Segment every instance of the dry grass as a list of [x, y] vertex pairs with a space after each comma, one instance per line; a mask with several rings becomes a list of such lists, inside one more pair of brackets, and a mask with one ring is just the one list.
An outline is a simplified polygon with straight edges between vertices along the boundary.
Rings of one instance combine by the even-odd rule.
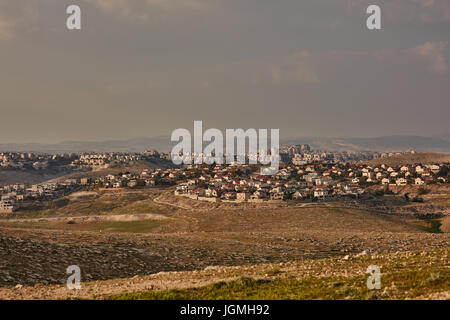
[[[448, 262], [449, 248], [436, 250], [407, 252], [377, 255], [352, 256], [348, 259], [337, 258], [299, 261], [292, 261], [284, 263], [242, 266], [238, 267], [211, 267], [197, 271], [160, 273], [147, 276], [137, 276], [124, 279], [114, 279], [105, 281], [83, 282], [80, 290], [68, 290], [65, 285], [29, 286], [21, 289], [7, 288], [0, 288], [0, 299], [218, 299], [394, 299], [416, 299], [431, 298], [436, 299], [448, 297], [450, 289]], [[366, 284], [367, 277], [366, 270], [369, 265], [378, 265], [381, 271], [381, 290], [368, 290]]]
[[448, 217], [444, 217], [446, 218], [441, 219], [441, 231], [446, 233], [450, 233], [450, 216]]
[[102, 192], [98, 195], [87, 198], [76, 198], [68, 196], [61, 199], [40, 203], [26, 207], [13, 213], [2, 217], [11, 219], [26, 218], [38, 218], [51, 217], [74, 216], [97, 215], [137, 214], [155, 213], [156, 214], [167, 214], [173, 211], [173, 208], [163, 206], [156, 204], [152, 199], [159, 194], [152, 190], [143, 189], [139, 190], [116, 193], [108, 192]]
[[[268, 263], [285, 263], [289, 261], [338, 257], [365, 251], [370, 254], [400, 252], [412, 250], [448, 248], [450, 233], [436, 234], [428, 232], [415, 218], [403, 218], [354, 209], [285, 207], [277, 208], [253, 208], [239, 207], [231, 209], [191, 210], [176, 209], [170, 206], [154, 203], [152, 199], [160, 196], [160, 192], [153, 190], [139, 190], [135, 192], [103, 193], [96, 197], [72, 200], [40, 211], [47, 216], [77, 216], [80, 220], [82, 215], [92, 219], [99, 215], [104, 219], [115, 218], [119, 215], [136, 215], [163, 212], [166, 219], [162, 221], [126, 221], [99, 221], [70, 224], [60, 220], [10, 222], [0, 227], [0, 259], [6, 267], [0, 274], [0, 285], [32, 285], [44, 282], [59, 283], [65, 275], [64, 268], [74, 263], [74, 259], [88, 275], [86, 280], [102, 280], [137, 275], [142, 276], [163, 271], [199, 270], [209, 266], [229, 266], [258, 265]], [[278, 275], [277, 268], [273, 265], [267, 274]]]

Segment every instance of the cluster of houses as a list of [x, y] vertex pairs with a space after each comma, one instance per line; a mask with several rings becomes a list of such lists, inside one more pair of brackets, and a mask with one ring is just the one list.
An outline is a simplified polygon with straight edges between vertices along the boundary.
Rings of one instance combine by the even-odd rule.
[[246, 202], [279, 201], [292, 199], [297, 200], [322, 200], [332, 196], [343, 196], [347, 195], [358, 196], [364, 193], [364, 189], [350, 183], [342, 183], [323, 174], [327, 167], [318, 164], [306, 166], [283, 165], [277, 174], [272, 176], [260, 175], [259, 169], [249, 165], [238, 165], [221, 166], [197, 168], [189, 165], [186, 169], [189, 176], [197, 174], [178, 185], [175, 191], [175, 195], [214, 202], [219, 201]]
[[362, 164], [331, 164], [326, 162], [309, 164], [299, 164], [293, 161], [295, 163], [282, 165], [278, 173], [272, 176], [260, 175], [258, 170], [254, 166], [244, 165], [214, 166], [186, 166], [184, 176], [190, 177], [177, 186], [175, 195], [188, 197], [194, 199], [209, 201], [259, 202], [269, 200], [324, 200], [330, 198], [349, 197], [358, 197], [364, 193], [366, 187], [373, 185], [389, 185], [404, 186], [408, 184], [420, 185], [434, 183], [448, 183], [447, 178], [441, 174], [443, 168], [448, 169], [448, 164], [418, 165], [403, 165], [396, 167], [391, 167], [384, 165], [373, 167]]
[[[281, 163], [292, 163], [296, 165], [304, 165], [315, 162], [340, 163], [366, 162], [375, 159], [386, 158], [406, 154], [414, 154], [414, 151], [384, 153], [368, 151], [337, 151], [329, 152], [331, 151], [312, 150], [310, 146], [306, 144], [302, 145], [293, 145], [281, 146], [279, 149], [279, 159]], [[194, 162], [193, 159], [202, 159], [204, 163], [206, 155], [202, 153], [191, 152], [186, 154], [179, 154], [183, 157]], [[256, 160], [254, 155], [247, 153], [246, 152], [245, 157], [246, 163], [250, 160]], [[257, 155], [261, 158], [261, 153]], [[224, 164], [226, 161], [224, 155]]]
[[73, 159], [77, 157], [75, 154], [64, 154], [46, 155], [42, 155], [31, 153], [23, 153], [7, 152], [9, 153], [2, 152], [0, 155], [0, 168], [11, 169], [36, 169], [34, 170], [46, 169], [53, 165], [61, 165], [68, 164]]
[[140, 173], [128, 173], [110, 174], [96, 178], [70, 178], [60, 182], [54, 182], [50, 183], [29, 185], [23, 184], [16, 184], [0, 187], [0, 213], [10, 213], [14, 211], [22, 204], [34, 201], [47, 201], [59, 198], [79, 190], [96, 189], [100, 190], [111, 189], [136, 188], [158, 186], [169, 186], [174, 184], [185, 176], [181, 173], [182, 169], [159, 169], [153, 170], [145, 169]]
[[51, 155], [47, 154], [23, 153], [11, 152], [4, 152], [0, 153], [0, 169], [31, 169], [40, 170], [45, 169], [74, 170], [83, 169], [94, 170], [103, 169], [115, 166], [126, 165], [132, 165], [133, 163], [141, 160], [170, 159], [170, 155], [165, 153], [160, 153], [155, 150], [150, 150], [142, 153], [107, 153], [55, 154]]
[[145, 169], [140, 173], [129, 173], [129, 172], [117, 174], [109, 174], [104, 177], [98, 178], [94, 180], [89, 180], [89, 185], [101, 189], [99, 190], [110, 189], [132, 188], [161, 186], [168, 186], [175, 185], [178, 180], [182, 179], [181, 169], [163, 169], [159, 168], [153, 170]]
[[309, 163], [315, 161], [325, 161], [337, 163], [356, 162], [364, 162], [375, 159], [380, 159], [407, 154], [416, 154], [414, 150], [398, 152], [383, 152], [361, 151], [337, 151], [329, 152], [331, 151], [312, 150], [311, 146], [307, 144], [301, 145], [291, 145], [281, 146], [279, 151], [280, 153], [281, 160], [286, 163], [294, 162], [300, 165]]
[[[287, 163], [282, 163], [277, 174], [269, 176], [260, 175], [260, 165], [239, 165], [235, 163], [228, 165], [190, 165], [166, 169], [146, 169], [139, 173], [129, 173], [110, 174], [95, 178], [67, 179], [63, 182], [29, 185], [17, 184], [0, 187], [0, 212], [13, 212], [22, 202], [52, 200], [82, 189], [107, 189], [138, 188], [176, 185], [175, 195], [208, 201], [253, 202], [293, 200], [308, 200], [312, 201], [343, 197], [358, 197], [364, 193], [366, 188], [375, 185], [394, 185], [398, 186], [440, 183], [448, 183], [450, 164], [412, 165], [402, 165], [393, 167], [385, 165], [372, 166], [358, 162], [342, 162], [330, 160], [336, 158], [375, 157], [375, 154], [342, 153], [327, 153], [311, 152], [308, 145], [284, 147], [283, 151], [289, 154], [291, 161]], [[113, 163], [130, 164], [135, 161], [168, 157], [153, 150], [141, 154], [117, 153], [41, 156], [33, 154], [7, 153], [0, 154], [2, 164], [6, 159], [9, 163], [25, 163], [32, 162], [47, 163], [52, 161], [68, 163], [72, 166], [84, 166], [92, 168], [108, 165]]]
[[84, 168], [91, 169], [95, 170], [108, 168], [112, 166], [123, 165], [129, 165], [137, 161], [143, 160], [143, 155], [136, 153], [86, 153], [79, 155], [79, 157], [71, 162], [70, 166], [74, 168]]
[[333, 152], [316, 150], [311, 150], [310, 145], [293, 145], [289, 146], [284, 146], [280, 147], [280, 159], [285, 163], [293, 163], [299, 165], [315, 162], [324, 161], [332, 163], [339, 163], [352, 162], [365, 161], [380, 158], [381, 154], [377, 152], [360, 152], [338, 151]]
[[447, 183], [447, 174], [440, 174], [442, 169], [445, 169], [447, 173], [448, 164], [439, 164], [423, 165], [419, 164], [413, 165], [401, 165], [397, 167], [392, 167], [383, 164], [377, 167], [365, 166], [355, 172], [350, 172], [348, 176], [352, 178], [352, 182], [360, 184], [364, 183], [369, 184], [395, 185], [400, 186], [404, 186], [409, 184], [420, 185], [435, 183]]
[[124, 166], [131, 166], [135, 163], [139, 161], [146, 160], [153, 160], [157, 159], [170, 160], [170, 154], [164, 153], [160, 153], [155, 150], [151, 150], [141, 153], [125, 153], [121, 152], [103, 153], [83, 153], [77, 156], [77, 158], [72, 161], [70, 165], [72, 169], [81, 169], [98, 170], [107, 168], [111, 167]]
[[80, 189], [81, 183], [75, 179], [70, 179], [59, 183], [50, 183], [29, 185], [21, 184], [16, 184], [0, 187], [0, 213], [10, 213], [16, 210], [21, 203], [31, 201], [39, 201], [57, 199]]

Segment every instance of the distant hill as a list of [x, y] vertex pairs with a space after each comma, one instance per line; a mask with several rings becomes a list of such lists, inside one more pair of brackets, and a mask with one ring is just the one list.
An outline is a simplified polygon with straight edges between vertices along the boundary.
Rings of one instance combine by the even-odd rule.
[[373, 159], [367, 163], [373, 166], [377, 166], [383, 164], [390, 166], [397, 166], [403, 164], [414, 164], [419, 163], [424, 164], [443, 163], [450, 162], [450, 155], [441, 154], [433, 153], [418, 153], [414, 154], [407, 154], [395, 156], [379, 159]]
[[33, 184], [40, 183], [47, 180], [53, 179], [62, 175], [67, 174], [66, 172], [61, 172], [49, 170], [38, 170], [28, 169], [24, 170], [10, 169], [6, 170], [2, 169], [0, 172], [0, 186], [12, 184], [20, 184], [24, 183]]
[[437, 135], [434, 136], [434, 137], [443, 139], [449, 141], [450, 141], [450, 132], [448, 133]]
[[359, 146], [362, 146], [371, 150], [383, 150], [394, 151], [400, 149], [414, 149], [423, 152], [450, 152], [450, 141], [439, 138], [416, 136], [385, 136], [387, 137], [369, 138], [357, 138], [345, 139], [349, 142]]
[[310, 144], [313, 149], [327, 150], [332, 151], [378, 151], [382, 152], [414, 150], [418, 152], [450, 153], [450, 141], [442, 138], [436, 137], [410, 136], [383, 136], [385, 137], [367, 138], [298, 138], [284, 139], [281, 144]]
[[[280, 143], [283, 145], [300, 144], [310, 144], [312, 148], [317, 150], [340, 151], [405, 151], [413, 149], [418, 152], [450, 153], [450, 140], [444, 137], [406, 136], [389, 136], [370, 138], [333, 138], [313, 137], [293, 138], [281, 139]], [[160, 136], [156, 137], [142, 137], [126, 140], [88, 141], [68, 141], [52, 144], [31, 143], [25, 144], [0, 144], [0, 152], [10, 151], [15, 152], [58, 153], [104, 152], [142, 152], [149, 149], [156, 149], [160, 151], [166, 152], [170, 151], [172, 144], [169, 136]]]
[[153, 138], [142, 137], [126, 140], [87, 141], [68, 141], [52, 144], [31, 143], [21, 144], [0, 144], [0, 152], [24, 152], [47, 153], [70, 153], [93, 152], [142, 152], [151, 149], [156, 149], [160, 151], [166, 151], [170, 150], [170, 137], [161, 136], [159, 137], [151, 137]]

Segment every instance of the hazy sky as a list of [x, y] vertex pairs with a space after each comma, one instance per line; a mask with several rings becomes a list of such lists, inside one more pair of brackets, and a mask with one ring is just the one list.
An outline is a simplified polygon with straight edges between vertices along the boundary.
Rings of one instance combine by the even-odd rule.
[[[56, 142], [66, 140], [126, 139], [141, 136], [169, 135], [176, 128], [192, 129], [194, 120], [203, 120], [204, 128], [280, 128], [281, 137], [319, 136], [338, 137], [368, 137], [399, 134], [431, 135], [449, 132], [450, 108], [450, 0], [122, 0], [0, 0], [0, 142]], [[82, 8], [82, 31], [66, 30], [66, 6], [77, 3]], [[382, 10], [382, 31], [369, 31], [366, 27], [366, 9], [369, 4], [379, 4]]]

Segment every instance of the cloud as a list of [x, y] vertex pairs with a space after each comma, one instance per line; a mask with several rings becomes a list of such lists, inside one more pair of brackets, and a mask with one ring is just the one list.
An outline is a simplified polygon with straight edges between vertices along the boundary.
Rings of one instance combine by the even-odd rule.
[[124, 19], [136, 22], [153, 22], [162, 19], [165, 14], [173, 13], [179, 11], [202, 11], [211, 7], [214, 1], [215, 0], [83, 0], [87, 3], [95, 5], [104, 12], [112, 14]]
[[[176, 13], [203, 12], [213, 7], [217, 0], [80, 0], [81, 2], [98, 8], [101, 12], [109, 14], [128, 21], [145, 23], [146, 22], [158, 22]], [[19, 35], [34, 32], [40, 28], [41, 18], [40, 14], [47, 15], [52, 12], [52, 8], [61, 0], [30, 0], [24, 1], [0, 0], [0, 40], [10, 40], [15, 38]], [[71, 1], [66, 1], [67, 5], [71, 4]]]
[[132, 91], [145, 91], [149, 89], [168, 90], [180, 89], [225, 88], [246, 88], [309, 85], [314, 85], [320, 83], [320, 78], [314, 55], [313, 57], [308, 51], [301, 51], [285, 56], [273, 56], [226, 63], [191, 67], [183, 66], [146, 68], [138, 78], [146, 78], [146, 81], [137, 83], [129, 83], [125, 80], [116, 79], [108, 81], [108, 86], [105, 90], [109, 93], [119, 94]]
[[237, 84], [245, 86], [251, 86], [268, 85], [272, 86], [285, 85], [312, 84], [316, 84], [320, 82], [320, 78], [313, 61], [313, 58], [308, 51], [301, 51], [285, 56], [266, 57], [262, 58], [244, 61], [240, 61], [208, 67], [195, 73], [200, 83], [211, 85], [222, 85], [229, 84], [233, 85]]
[[12, 21], [4, 17], [0, 16], [0, 40], [8, 40], [12, 38]]
[[226, 74], [236, 82], [240, 82], [244, 84], [253, 85], [267, 84], [270, 85], [295, 84], [313, 84], [319, 82], [319, 76], [315, 69], [310, 53], [306, 51], [301, 51], [286, 56], [268, 57], [242, 62], [236, 62], [232, 64], [222, 66], [216, 70], [216, 74]]
[[424, 44], [411, 49], [413, 55], [429, 64], [430, 67], [433, 72], [440, 74], [446, 73], [449, 69], [446, 59], [445, 52], [449, 43], [450, 42], [442, 42], [436, 43], [428, 42]]
[[16, 37], [20, 33], [27, 33], [36, 30], [39, 19], [39, 13], [35, 5], [31, 3], [22, 1], [18, 2], [14, 1], [8, 1], [0, 0], [0, 40], [10, 40]]
[[[382, 11], [382, 16], [388, 20], [393, 22], [397, 21], [401, 22], [403, 21], [412, 22], [416, 21], [430, 23], [446, 21], [446, 22], [450, 21], [450, 0], [379, 0], [376, 4], [380, 6]], [[373, 0], [347, 0], [347, 11], [350, 13], [360, 13], [371, 4], [375, 4]]]
[[297, 83], [312, 84], [320, 82], [319, 75], [313, 63], [311, 55], [308, 51], [301, 51], [280, 59], [280, 61], [276, 61], [270, 64], [269, 64], [272, 74], [271, 79], [273, 83], [278, 84], [283, 82], [292, 83]]
[[427, 69], [430, 72], [437, 74], [444, 74], [450, 71], [447, 60], [448, 60], [448, 51], [449, 41], [445, 41], [441, 42], [427, 42], [408, 49], [388, 49], [377, 51], [372, 54], [375, 58], [385, 63], [389, 63], [403, 65], [417, 65]]
[[[147, 74], [152, 74], [151, 78], [142, 73], [142, 78], [147, 78], [147, 83], [129, 83], [125, 80], [121, 81], [117, 80], [108, 88], [108, 93], [120, 93], [132, 91], [145, 91], [150, 88], [160, 90], [165, 89], [172, 90], [176, 88], [194, 89], [205, 88], [232, 88], [236, 87], [247, 88], [256, 87], [254, 88], [324, 85], [345, 79], [356, 79], [353, 70], [362, 70], [356, 73], [358, 78], [363, 74], [370, 74], [370, 70], [377, 68], [388, 74], [402, 74], [406, 69], [421, 73], [425, 71], [434, 74], [444, 74], [450, 71], [447, 54], [448, 42], [427, 42], [411, 48], [403, 49], [386, 49], [371, 51], [364, 50], [360, 51], [349, 50], [333, 51], [301, 51], [286, 55], [265, 57], [220, 64], [216, 64], [192, 67], [186, 66], [181, 66], [150, 69], [142, 70]], [[120, 88], [130, 86], [124, 91]], [[386, 67], [379, 68], [380, 64]]]

